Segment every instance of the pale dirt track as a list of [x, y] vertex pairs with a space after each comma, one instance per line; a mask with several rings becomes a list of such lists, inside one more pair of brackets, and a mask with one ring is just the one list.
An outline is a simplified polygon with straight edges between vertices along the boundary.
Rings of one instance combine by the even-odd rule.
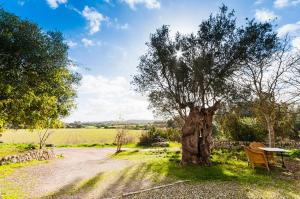
[[134, 163], [126, 160], [113, 160], [109, 158], [116, 150], [107, 148], [103, 149], [89, 148], [60, 148], [54, 150], [56, 154], [62, 154], [64, 158], [52, 160], [49, 163], [26, 167], [16, 170], [12, 176], [8, 177], [8, 181], [14, 182], [22, 187], [24, 193], [26, 193], [26, 198], [37, 198], [52, 193], [54, 193], [67, 186], [86, 179], [89, 179], [103, 172], [121, 169], [128, 167]]

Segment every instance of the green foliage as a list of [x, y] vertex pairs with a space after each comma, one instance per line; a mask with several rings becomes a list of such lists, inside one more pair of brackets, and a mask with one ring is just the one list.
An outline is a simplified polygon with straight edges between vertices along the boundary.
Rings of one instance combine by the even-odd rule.
[[181, 130], [174, 128], [167, 128], [165, 131], [166, 136], [168, 141], [179, 142], [181, 142], [182, 132]]
[[180, 142], [181, 140], [182, 133], [181, 130], [173, 128], [169, 128], [165, 129], [157, 128], [155, 126], [151, 126], [150, 129], [143, 133], [140, 138], [138, 145], [145, 146], [149, 146], [153, 143], [158, 142], [171, 141], [176, 142]]
[[289, 153], [290, 156], [294, 158], [300, 158], [300, 149], [293, 149], [295, 150], [291, 150]]
[[264, 141], [265, 138], [267, 133], [263, 126], [259, 124], [255, 118], [249, 117], [241, 117], [239, 116], [234, 112], [227, 114], [219, 120], [219, 124], [222, 130], [225, 134], [225, 135], [230, 136], [233, 140], [240, 141]]
[[175, 38], [170, 35], [170, 31], [168, 26], [163, 26], [151, 35], [150, 42], [147, 43], [148, 51], [141, 57], [138, 69], [139, 74], [134, 77], [133, 83], [139, 92], [147, 93], [152, 107], [159, 113], [172, 114], [183, 116], [187, 113], [186, 109], [194, 107], [206, 107], [216, 103], [222, 98], [233, 99], [239, 98], [243, 93], [241, 88], [237, 88], [233, 78], [234, 74], [242, 68], [248, 59], [254, 59], [259, 55], [269, 54], [273, 49], [276, 38], [276, 34], [272, 29], [272, 25], [268, 23], [257, 23], [253, 21], [248, 21], [244, 27], [237, 27], [234, 11], [228, 11], [227, 7], [223, 5], [218, 13], [201, 22], [197, 34], [182, 35], [178, 33]]
[[140, 138], [138, 145], [145, 146], [149, 146], [154, 143], [157, 142], [162, 142], [166, 140], [167, 136], [165, 132], [164, 131], [153, 126], [152, 127], [141, 135]]
[[74, 107], [75, 87], [81, 77], [76, 73], [71, 72], [68, 68], [70, 64], [67, 51], [68, 47], [64, 42], [63, 35], [59, 32], [45, 32], [35, 24], [27, 20], [23, 20], [12, 14], [0, 9], [0, 71], [0, 130], [8, 125], [13, 128], [41, 128], [50, 127], [62, 117], [68, 115], [70, 109]]
[[276, 111], [275, 114], [276, 114], [275, 117], [276, 118], [275, 127], [276, 136], [283, 138], [298, 139], [300, 138], [299, 133], [297, 127], [297, 114], [299, 114], [298, 110], [294, 110], [293, 108], [288, 105], [284, 103], [282, 103]]
[[[228, 111], [224, 108], [219, 110], [218, 114], [215, 118], [217, 122], [217, 127], [222, 131], [228, 136], [229, 135], [236, 140], [250, 140], [255, 139], [263, 141], [266, 136], [267, 132], [267, 125], [264, 117], [257, 106], [258, 100], [254, 100], [252, 101], [248, 101], [240, 102], [234, 105], [227, 107]], [[275, 110], [273, 110], [274, 115], [272, 116], [275, 118], [274, 127], [277, 139], [280, 138], [299, 139], [299, 135], [298, 132], [300, 128], [297, 128], [299, 111], [291, 106], [283, 103], [281, 104], [278, 103]], [[247, 134], [249, 134], [247, 139]]]

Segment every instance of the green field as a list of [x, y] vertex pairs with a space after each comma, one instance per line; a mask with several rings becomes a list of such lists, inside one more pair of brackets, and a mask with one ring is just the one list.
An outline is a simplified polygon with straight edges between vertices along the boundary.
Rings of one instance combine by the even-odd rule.
[[[91, 144], [113, 144], [117, 130], [115, 129], [50, 129], [52, 133], [47, 142], [47, 144], [53, 144], [57, 146], [62, 145], [68, 145]], [[2, 133], [0, 140], [5, 143], [28, 143], [26, 144], [33, 143], [38, 143], [38, 132], [36, 131], [31, 132], [27, 130], [9, 130]], [[137, 143], [140, 136], [143, 130], [128, 130], [128, 136], [129, 143]]]

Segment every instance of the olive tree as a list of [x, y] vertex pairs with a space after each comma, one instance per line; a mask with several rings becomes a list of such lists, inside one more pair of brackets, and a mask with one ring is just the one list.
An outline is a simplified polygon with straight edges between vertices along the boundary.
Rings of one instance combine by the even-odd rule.
[[[147, 95], [151, 105], [158, 113], [180, 116], [184, 121], [182, 129], [182, 164], [186, 164], [190, 163], [194, 164], [211, 165], [210, 156], [212, 141], [212, 123], [214, 114], [223, 102], [238, 96], [240, 90], [236, 88], [234, 75], [245, 64], [248, 59], [255, 56], [257, 50], [267, 53], [273, 48], [274, 33], [272, 31], [272, 26], [268, 23], [257, 23], [247, 20], [245, 27], [237, 27], [233, 10], [229, 12], [227, 7], [223, 5], [220, 10], [216, 15], [212, 15], [206, 20], [199, 25], [199, 29], [196, 34], [184, 35], [177, 33], [175, 37], [172, 37], [168, 26], [164, 26], [155, 33], [151, 34], [147, 52], [141, 57], [138, 69], [138, 73], [134, 78], [133, 83], [136, 87], [138, 91]], [[252, 46], [260, 46], [262, 49], [253, 49]]]

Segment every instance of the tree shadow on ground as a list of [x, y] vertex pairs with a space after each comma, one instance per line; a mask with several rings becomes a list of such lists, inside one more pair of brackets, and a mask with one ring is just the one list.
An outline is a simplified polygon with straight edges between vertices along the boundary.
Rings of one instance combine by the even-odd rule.
[[153, 186], [154, 183], [155, 185], [155, 178], [160, 174], [156, 174], [151, 171], [151, 165], [145, 163], [141, 163], [136, 166], [134, 166], [130, 168], [125, 169], [119, 173], [119, 175], [117, 179], [111, 184], [107, 187], [105, 191], [101, 196], [101, 198], [103, 197], [104, 198], [120, 196], [124, 193], [129, 193], [127, 192], [135, 191]]
[[94, 177], [82, 182], [82, 178], [78, 178], [74, 180], [70, 183], [62, 187], [62, 188], [55, 192], [47, 196], [43, 197], [40, 198], [43, 199], [63, 199], [67, 198], [71, 195], [75, 195], [79, 193], [86, 193], [94, 188], [95, 185], [102, 179], [103, 173], [101, 172], [94, 176]]
[[75, 189], [76, 186], [80, 181], [82, 179], [78, 178], [74, 180], [70, 183], [64, 186], [57, 191], [47, 196], [41, 197], [41, 199], [53, 199], [62, 198], [62, 196], [63, 196]]
[[[227, 155], [229, 154], [220, 153], [214, 154], [212, 158], [213, 162], [212, 166], [200, 166], [196, 165], [180, 166], [180, 159], [181, 157], [180, 152], [171, 151], [157, 151], [155, 152], [147, 152], [147, 154], [154, 158], [139, 162], [135, 165], [121, 170], [110, 173], [103, 178], [103, 173], [100, 173], [88, 180], [80, 183], [78, 180], [67, 185], [49, 197], [45, 198], [68, 198], [67, 196], [74, 198], [84, 198], [82, 196], [89, 196], [89, 194], [97, 192], [96, 196], [100, 198], [104, 198], [120, 196], [124, 193], [126, 193], [167, 183], [179, 180], [189, 180], [193, 182], [207, 182], [205, 183], [216, 181], [220, 182], [229, 181], [234, 184], [245, 184], [258, 186], [263, 189], [264, 187], [269, 188], [270, 183], [277, 188], [281, 186], [284, 181], [278, 181], [278, 172], [283, 172], [279, 167], [270, 172], [263, 168], [258, 168], [254, 170], [248, 166], [247, 162], [243, 158], [243, 154]], [[133, 156], [137, 158], [142, 158], [141, 154], [137, 151], [131, 151], [118, 154], [117, 156], [121, 156], [127, 158], [127, 156]]]

